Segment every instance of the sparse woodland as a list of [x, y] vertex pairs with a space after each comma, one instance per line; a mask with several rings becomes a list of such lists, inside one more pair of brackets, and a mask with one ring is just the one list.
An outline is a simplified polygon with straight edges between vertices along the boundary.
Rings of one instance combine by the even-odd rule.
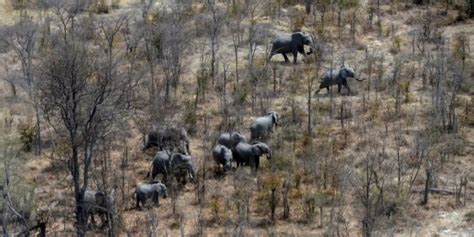
[[[44, 0], [0, 0], [0, 235], [7, 236], [468, 236], [474, 235], [474, 0], [391, 0]], [[293, 32], [301, 32], [308, 40], [283, 57], [277, 42]], [[216, 146], [225, 132], [233, 142], [236, 131], [243, 137], [228, 147]], [[355, 74], [340, 82], [334, 80], [347, 72]], [[259, 154], [248, 157], [246, 148]], [[149, 200], [142, 206], [138, 200]], [[271, 124], [267, 132], [266, 121]]]

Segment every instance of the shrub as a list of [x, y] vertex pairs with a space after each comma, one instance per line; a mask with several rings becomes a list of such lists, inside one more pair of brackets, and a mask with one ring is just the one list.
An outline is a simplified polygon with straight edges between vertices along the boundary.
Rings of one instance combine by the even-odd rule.
[[19, 123], [17, 128], [20, 135], [20, 140], [22, 144], [22, 150], [26, 152], [30, 152], [32, 149], [33, 142], [36, 135], [36, 130], [34, 126], [29, 122], [28, 122], [23, 121]]
[[400, 52], [402, 42], [402, 38], [399, 36], [394, 36], [392, 39], [392, 46], [390, 50], [391, 53], [395, 54], [399, 52]]

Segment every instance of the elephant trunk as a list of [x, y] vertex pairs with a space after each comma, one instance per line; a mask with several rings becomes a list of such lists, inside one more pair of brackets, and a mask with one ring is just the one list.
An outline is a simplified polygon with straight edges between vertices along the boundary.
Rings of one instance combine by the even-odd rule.
[[356, 77], [354, 79], [360, 82], [364, 81], [366, 79], [360, 79]]
[[307, 54], [305, 55], [311, 55], [313, 53], [313, 49], [311, 46]]

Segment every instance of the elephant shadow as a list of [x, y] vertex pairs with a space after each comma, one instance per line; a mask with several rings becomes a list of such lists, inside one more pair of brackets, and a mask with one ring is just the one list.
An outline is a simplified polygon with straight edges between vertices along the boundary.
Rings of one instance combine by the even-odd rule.
[[296, 65], [304, 65], [304, 63], [298, 61], [295, 65], [293, 62], [285, 62], [284, 60], [282, 61], [269, 61], [268, 63], [271, 65], [287, 67], [292, 67]]
[[[349, 92], [347, 90], [343, 89], [342, 88], [341, 93], [338, 93], [336, 88], [334, 91], [334, 88], [332, 92], [334, 97], [341, 96], [358, 96], [358, 91], [353, 89]], [[319, 93], [316, 95], [320, 98], [330, 98], [331, 96], [331, 92], [327, 91], [326, 92], [328, 93]]]

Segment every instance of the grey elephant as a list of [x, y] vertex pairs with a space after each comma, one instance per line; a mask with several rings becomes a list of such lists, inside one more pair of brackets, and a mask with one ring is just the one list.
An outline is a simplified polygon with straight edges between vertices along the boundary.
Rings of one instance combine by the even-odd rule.
[[169, 154], [167, 151], [159, 151], [155, 156], [152, 162], [151, 166], [146, 178], [150, 177], [153, 179], [159, 174], [163, 174], [163, 182], [168, 182], [168, 176], [172, 175], [181, 183], [185, 186], [188, 176], [194, 181], [195, 175], [195, 170], [194, 166], [192, 162], [192, 157], [188, 155], [174, 152]]
[[259, 139], [263, 138], [264, 135], [269, 132], [273, 132], [273, 127], [277, 127], [278, 126], [279, 118], [280, 118], [279, 113], [275, 112], [276, 111], [272, 111], [268, 113], [267, 114], [267, 115], [261, 117], [257, 117], [255, 121], [251, 124], [250, 128], [251, 134], [251, 141], [254, 141], [255, 139]]
[[146, 150], [152, 147], [157, 147], [161, 150], [167, 149], [172, 150], [176, 150], [187, 154], [191, 154], [189, 146], [190, 146], [190, 140], [186, 130], [181, 127], [168, 127], [164, 128], [160, 128], [149, 132], [147, 136], [147, 140], [143, 149]]
[[232, 151], [233, 158], [236, 162], [238, 167], [245, 165], [248, 165], [258, 170], [259, 168], [260, 157], [265, 154], [267, 155], [267, 159], [271, 159], [272, 154], [270, 149], [267, 144], [261, 142], [257, 142], [253, 144], [249, 144], [245, 142], [239, 142]]
[[164, 198], [167, 198], [168, 194], [166, 186], [160, 182], [156, 181], [151, 181], [153, 182], [144, 183], [137, 185], [136, 190], [135, 188], [136, 202], [136, 208], [140, 210], [140, 202], [142, 207], [146, 204], [147, 199], [152, 199], [155, 204], [159, 206], [159, 200], [160, 196]]
[[355, 71], [351, 68], [343, 65], [338, 69], [330, 70], [324, 73], [322, 78], [321, 79], [319, 88], [316, 92], [317, 95], [322, 88], [326, 88], [329, 93], [329, 87], [333, 85], [337, 85], [338, 87], [338, 93], [341, 93], [341, 87], [345, 85], [350, 95], [351, 91], [348, 85], [347, 78], [353, 78], [358, 81], [364, 81], [355, 77]]
[[227, 133], [222, 133], [219, 137], [217, 141], [217, 143], [231, 149], [237, 144], [242, 141], [246, 142], [246, 139], [241, 133], [237, 132], [225, 132]]
[[[275, 37], [272, 41], [272, 47], [270, 55], [268, 61], [276, 54], [282, 54], [284, 58], [286, 63], [290, 62], [286, 54], [290, 53], [293, 54], [293, 61], [296, 65], [297, 59], [298, 52], [299, 53], [305, 56], [311, 54], [313, 51], [312, 46], [313, 48], [313, 38], [308, 34], [304, 32], [297, 32], [289, 34], [281, 34]], [[310, 46], [310, 49], [308, 53], [305, 53], [304, 49], [304, 45]]]
[[84, 194], [84, 200], [85, 212], [90, 216], [92, 225], [96, 224], [94, 216], [98, 215], [101, 217], [103, 225], [104, 225], [111, 219], [112, 215], [115, 210], [115, 202], [113, 197], [111, 194], [107, 195], [103, 191], [87, 190]]
[[217, 165], [222, 165], [224, 170], [225, 171], [229, 171], [232, 167], [232, 162], [233, 158], [231, 149], [230, 149], [223, 145], [219, 144], [217, 145], [216, 145], [212, 151], [212, 154], [213, 158]]

